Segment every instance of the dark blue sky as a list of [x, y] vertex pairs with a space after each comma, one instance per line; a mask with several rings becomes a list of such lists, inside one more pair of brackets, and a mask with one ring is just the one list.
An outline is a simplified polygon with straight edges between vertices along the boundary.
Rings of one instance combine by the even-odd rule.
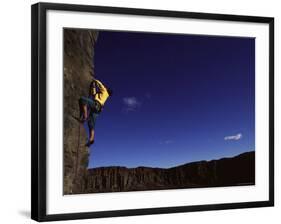
[[254, 83], [255, 77], [255, 40], [250, 38], [186, 35], [176, 35], [145, 33], [121, 32], [109, 32], [101, 31], [95, 49], [95, 56], [94, 61], [97, 78], [113, 89], [114, 95], [107, 101], [103, 111], [97, 119], [95, 144], [91, 148], [89, 167], [94, 167], [118, 165], [130, 167], [144, 166], [157, 167], [169, 167], [197, 160], [209, 160], [237, 154], [255, 149], [254, 123], [255, 91]]

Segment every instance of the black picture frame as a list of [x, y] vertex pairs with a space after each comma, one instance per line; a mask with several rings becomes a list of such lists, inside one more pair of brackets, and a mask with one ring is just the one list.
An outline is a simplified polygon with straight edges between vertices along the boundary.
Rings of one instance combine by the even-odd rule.
[[[71, 220], [78, 219], [124, 216], [155, 214], [185, 212], [214, 210], [231, 209], [261, 207], [274, 206], [274, 18], [266, 17], [231, 15], [174, 11], [154, 10], [148, 9], [126, 8], [80, 5], [66, 4], [43, 3], [32, 4], [32, 17], [31, 21], [32, 27], [32, 47], [31, 51], [32, 67], [32, 95], [31, 116], [32, 136], [31, 175], [32, 173], [31, 188], [32, 197], [31, 200], [31, 218], [37, 221]], [[46, 37], [46, 12], [49, 10], [57, 10], [81, 12], [96, 12], [116, 14], [167, 17], [230, 21], [249, 22], [269, 24], [269, 72], [269, 148], [269, 200], [265, 201], [261, 201], [237, 203], [214, 204], [190, 206], [167, 207], [106, 211], [60, 214], [54, 214], [50, 215], [46, 214], [46, 132], [47, 125], [46, 118]]]

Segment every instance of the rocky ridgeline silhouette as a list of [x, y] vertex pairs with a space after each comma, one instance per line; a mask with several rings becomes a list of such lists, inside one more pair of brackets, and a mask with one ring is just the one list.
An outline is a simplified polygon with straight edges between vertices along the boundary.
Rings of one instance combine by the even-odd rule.
[[231, 158], [223, 158], [218, 160], [193, 162], [178, 166], [166, 169], [145, 167], [129, 168], [116, 166], [95, 168], [88, 170], [84, 191], [79, 193], [109, 192], [130, 191], [150, 190], [171, 189], [185, 188], [204, 187], [226, 186], [247, 185], [251, 185], [255, 184], [255, 153], [253, 152], [247, 152]]

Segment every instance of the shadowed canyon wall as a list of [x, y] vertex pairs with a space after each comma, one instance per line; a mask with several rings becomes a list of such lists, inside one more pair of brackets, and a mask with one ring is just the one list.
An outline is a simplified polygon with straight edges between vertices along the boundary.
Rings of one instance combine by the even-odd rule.
[[85, 191], [84, 193], [103, 192], [128, 191], [144, 190], [167, 189], [183, 188], [202, 187], [229, 186], [242, 185], [251, 185], [255, 184], [255, 152], [247, 152], [231, 158], [225, 158], [217, 160], [195, 162], [167, 169], [144, 167], [133, 168], [129, 169], [125, 167], [104, 167], [89, 169]]

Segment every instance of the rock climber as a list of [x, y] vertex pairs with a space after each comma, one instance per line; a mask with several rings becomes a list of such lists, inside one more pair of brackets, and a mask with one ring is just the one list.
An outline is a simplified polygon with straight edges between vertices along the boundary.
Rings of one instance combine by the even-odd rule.
[[104, 105], [108, 98], [108, 97], [112, 95], [112, 90], [109, 88], [105, 87], [105, 85], [100, 81], [96, 79], [94, 79], [91, 83], [89, 89], [89, 96], [87, 97], [82, 96], [79, 100], [80, 112], [80, 120], [83, 124], [86, 120], [88, 122], [89, 132], [89, 136], [88, 140], [86, 144], [87, 147], [90, 147], [94, 142], [95, 127], [96, 119], [103, 109]]

